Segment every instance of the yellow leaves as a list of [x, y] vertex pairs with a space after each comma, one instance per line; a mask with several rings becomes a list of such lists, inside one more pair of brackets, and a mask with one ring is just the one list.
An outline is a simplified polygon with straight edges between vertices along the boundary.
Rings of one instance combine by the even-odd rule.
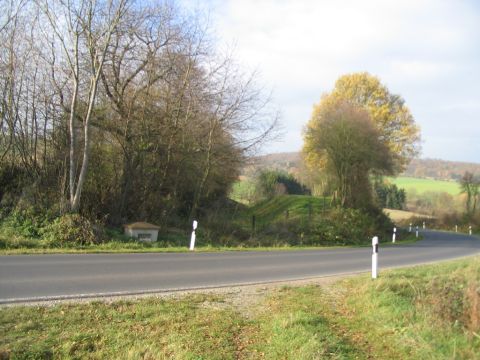
[[[414, 119], [404, 101], [400, 96], [390, 93], [386, 86], [382, 84], [378, 78], [365, 72], [344, 75], [337, 80], [331, 93], [323, 96], [320, 102], [314, 106], [311, 119], [307, 125], [304, 137], [305, 141], [304, 152], [309, 152], [313, 150], [308, 134], [317, 132], [322, 120], [325, 109], [331, 108], [340, 101], [348, 101], [365, 109], [372, 119], [376, 127], [380, 132], [379, 138], [388, 148], [397, 160], [396, 170], [401, 171], [411, 158], [417, 154], [419, 150], [420, 132], [419, 128], [415, 123]], [[316, 162], [311, 156], [307, 156], [309, 162]]]

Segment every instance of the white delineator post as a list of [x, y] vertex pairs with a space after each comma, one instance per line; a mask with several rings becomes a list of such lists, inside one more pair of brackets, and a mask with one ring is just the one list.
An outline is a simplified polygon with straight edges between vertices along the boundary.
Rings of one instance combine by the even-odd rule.
[[455, 231], [457, 234], [458, 230], [458, 225], [455, 225]]
[[423, 221], [423, 229], [425, 229], [425, 221]]
[[418, 238], [419, 232], [418, 226], [416, 226], [416, 238]]
[[392, 239], [392, 243], [395, 243], [396, 241], [396, 227], [394, 227], [393, 232]]
[[198, 223], [195, 219], [193, 222], [193, 230], [191, 235], [190, 250], [191, 251], [193, 251], [195, 246], [196, 235], [196, 231], [198, 224]]
[[412, 230], [412, 223], [410, 223], [409, 226], [409, 231], [411, 234]]
[[472, 235], [472, 226], [469, 226], [469, 235]]
[[378, 270], [378, 237], [376, 236], [372, 238], [372, 245], [373, 249], [372, 258], [372, 279], [376, 279], [377, 278]]

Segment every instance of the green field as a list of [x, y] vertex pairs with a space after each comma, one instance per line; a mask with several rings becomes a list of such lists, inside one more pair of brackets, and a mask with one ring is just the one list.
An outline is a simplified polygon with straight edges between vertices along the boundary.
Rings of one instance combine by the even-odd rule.
[[[451, 195], [458, 195], [460, 192], [460, 188], [458, 183], [453, 181], [446, 181], [429, 179], [406, 177], [401, 177], [393, 178], [389, 177], [388, 180], [398, 186], [397, 187], [405, 189], [407, 192], [414, 189], [417, 193], [434, 192], [445, 192]], [[237, 181], [233, 186], [230, 196], [233, 200], [249, 205], [254, 196], [254, 184], [249, 180]]]
[[407, 192], [414, 189], [419, 193], [430, 192], [428, 191], [437, 192], [444, 192], [448, 193], [452, 195], [458, 195], [460, 192], [460, 188], [458, 183], [451, 181], [444, 181], [428, 179], [424, 179], [407, 177], [399, 177], [395, 178], [389, 178], [388, 180], [395, 184], [397, 187], [405, 189]]
[[382, 271], [374, 282], [368, 274], [353, 277], [328, 285], [323, 285], [244, 288], [240, 291], [185, 296], [174, 299], [153, 298], [106, 303], [98, 302], [49, 306], [21, 306], [0, 308], [0, 359], [273, 359], [480, 359], [480, 257], [405, 269]]

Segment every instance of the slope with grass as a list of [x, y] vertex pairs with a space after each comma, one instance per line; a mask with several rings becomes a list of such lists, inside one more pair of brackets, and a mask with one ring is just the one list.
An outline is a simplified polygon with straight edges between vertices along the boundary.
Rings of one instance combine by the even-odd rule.
[[305, 227], [316, 222], [314, 220], [325, 216], [331, 208], [331, 199], [328, 197], [316, 197], [308, 195], [277, 195], [275, 197], [263, 200], [250, 207], [245, 207], [240, 210], [234, 220], [235, 224], [247, 231], [253, 231], [253, 222], [255, 222], [256, 235], [259, 236], [258, 230], [266, 230], [274, 235], [279, 231], [282, 232], [287, 225], [294, 223], [301, 227]]
[[283, 219], [287, 216], [287, 210], [289, 218], [307, 218], [309, 215], [322, 214], [330, 208], [330, 198], [323, 198], [306, 195], [280, 195], [273, 198], [265, 200], [248, 209], [248, 215], [254, 215], [269, 222], [279, 221]]
[[242, 299], [242, 292], [196, 295], [175, 299], [154, 298], [134, 301], [61, 305], [50, 307], [12, 307], [0, 309], [0, 358], [42, 359], [51, 358], [212, 359], [401, 359], [480, 359], [480, 257], [475, 257], [441, 264], [381, 272], [379, 278], [373, 281], [366, 275], [349, 278], [328, 286], [277, 287], [268, 291], [258, 288], [255, 299]]

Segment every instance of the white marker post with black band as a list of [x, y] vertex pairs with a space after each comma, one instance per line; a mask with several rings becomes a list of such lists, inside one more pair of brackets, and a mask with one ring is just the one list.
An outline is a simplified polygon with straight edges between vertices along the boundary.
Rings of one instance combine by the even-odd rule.
[[377, 278], [378, 268], [378, 242], [379, 244], [378, 237], [376, 236], [372, 238], [372, 245], [373, 249], [372, 258], [372, 279], [376, 279]]
[[409, 231], [411, 234], [412, 230], [412, 223], [410, 223], [409, 226]]
[[193, 230], [191, 235], [190, 250], [191, 251], [193, 251], [195, 246], [196, 235], [196, 231], [198, 224], [198, 223], [195, 219], [193, 222]]
[[418, 238], [419, 233], [419, 229], [417, 225], [416, 227], [416, 238]]
[[470, 224], [469, 229], [469, 235], [472, 235], [472, 227]]
[[393, 232], [392, 239], [392, 243], [395, 243], [396, 241], [396, 227], [394, 227]]

